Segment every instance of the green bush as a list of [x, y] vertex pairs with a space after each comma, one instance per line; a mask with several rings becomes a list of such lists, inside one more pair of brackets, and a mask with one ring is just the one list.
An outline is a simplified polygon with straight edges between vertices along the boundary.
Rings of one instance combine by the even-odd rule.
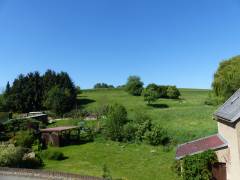
[[135, 134], [136, 138], [137, 141], [139, 142], [143, 141], [145, 137], [145, 133], [149, 131], [151, 131], [152, 125], [152, 121], [150, 120], [145, 120], [147, 121], [137, 124], [137, 129]]
[[92, 142], [94, 139], [94, 131], [90, 128], [83, 128], [85, 129], [81, 130], [80, 135], [80, 141], [82, 142], [86, 142], [84, 143], [88, 142]]
[[43, 160], [42, 160], [40, 156], [36, 155], [34, 156], [36, 157], [27, 157], [22, 159], [20, 166], [21, 168], [36, 169], [44, 166]]
[[57, 160], [58, 161], [66, 159], [65, 158], [64, 154], [62, 152], [55, 150], [47, 149], [49, 150], [44, 151], [42, 154], [43, 157], [50, 160]]
[[125, 124], [123, 128], [124, 141], [129, 142], [130, 142], [134, 141], [136, 136], [137, 126], [135, 123], [131, 122], [130, 122], [126, 124]]
[[221, 97], [218, 97], [212, 93], [209, 93], [208, 97], [204, 102], [205, 105], [208, 105], [215, 106], [223, 102], [225, 100]]
[[181, 95], [179, 90], [178, 90], [176, 86], [169, 86], [167, 90], [167, 94], [168, 98], [173, 99], [178, 99], [180, 96]]
[[178, 175], [181, 175], [184, 180], [194, 180], [192, 179], [207, 180], [212, 179], [212, 164], [213, 166], [216, 162], [217, 164], [217, 157], [215, 153], [215, 152], [210, 150], [202, 153], [191, 156], [188, 156], [183, 159], [181, 163], [179, 162], [175, 163], [174, 168]]
[[2, 144], [4, 143], [0, 144], [0, 166], [3, 167], [19, 167], [22, 161], [22, 159], [24, 152], [21, 147], [16, 147], [12, 144]]
[[31, 148], [33, 144], [36, 139], [33, 133], [29, 131], [21, 131], [17, 132], [17, 133], [13, 139], [15, 141], [15, 145], [18, 146], [20, 146], [26, 148]]
[[104, 133], [106, 137], [111, 139], [112, 140], [117, 141], [121, 141], [123, 138], [123, 127], [127, 122], [127, 112], [124, 106], [117, 104], [113, 104], [115, 105], [110, 106], [104, 123]]
[[151, 145], [157, 146], [158, 145], [165, 145], [169, 143], [170, 142], [170, 138], [166, 130], [165, 131], [162, 127], [158, 126], [153, 126], [151, 130], [152, 131], [147, 131], [144, 135], [144, 139]]

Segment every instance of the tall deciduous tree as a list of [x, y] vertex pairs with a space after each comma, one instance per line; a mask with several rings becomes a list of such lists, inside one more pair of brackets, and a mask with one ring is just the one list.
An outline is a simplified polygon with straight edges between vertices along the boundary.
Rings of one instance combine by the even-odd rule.
[[128, 79], [127, 83], [126, 84], [126, 91], [132, 95], [136, 96], [140, 96], [143, 90], [143, 85], [145, 84], [141, 81], [140, 77], [136, 76], [130, 76]]
[[236, 57], [231, 58], [220, 63], [220, 64], [215, 74], [214, 75], [214, 80], [212, 84], [214, 94], [220, 99], [223, 101], [227, 99], [236, 91], [240, 88], [240, 56], [236, 56]]

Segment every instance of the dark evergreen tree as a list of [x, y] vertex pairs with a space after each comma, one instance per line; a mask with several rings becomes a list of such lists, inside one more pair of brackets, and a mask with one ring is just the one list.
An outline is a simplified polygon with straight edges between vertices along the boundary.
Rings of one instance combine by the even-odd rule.
[[[21, 74], [14, 80], [12, 88], [8, 82], [6, 89], [4, 94], [5, 106], [8, 111], [12, 111], [25, 112], [42, 110], [44, 107], [44, 103], [47, 99], [48, 93], [53, 87], [58, 86], [62, 92], [66, 93], [67, 91], [68, 95], [66, 99], [65, 103], [69, 104], [67, 106], [72, 108], [76, 102], [76, 89], [74, 84], [68, 74], [64, 72], [58, 73], [58, 74], [51, 70], [48, 70], [42, 77], [39, 72], [35, 72], [29, 73], [25, 76]], [[69, 110], [69, 108], [66, 109]]]

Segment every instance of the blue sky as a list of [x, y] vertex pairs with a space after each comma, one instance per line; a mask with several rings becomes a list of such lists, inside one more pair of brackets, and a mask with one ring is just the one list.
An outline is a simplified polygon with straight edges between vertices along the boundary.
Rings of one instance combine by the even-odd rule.
[[115, 85], [124, 84], [129, 75], [139, 75], [146, 84], [153, 82], [160, 84], [174, 84], [179, 87], [200, 88], [210, 88], [214, 73], [220, 61], [239, 54], [240, 30], [240, 0], [137, 0], [20, 0], [0, 0], [0, 87], [4, 87], [7, 81], [11, 81], [19, 74], [37, 70], [42, 73], [47, 69], [62, 70], [68, 72], [76, 84], [88, 89], [98, 82], [104, 82]]

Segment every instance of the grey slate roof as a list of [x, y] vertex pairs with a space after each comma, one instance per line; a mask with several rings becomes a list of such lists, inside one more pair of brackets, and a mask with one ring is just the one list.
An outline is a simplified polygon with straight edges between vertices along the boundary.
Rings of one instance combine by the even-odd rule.
[[214, 115], [217, 119], [221, 119], [222, 120], [230, 123], [234, 123], [240, 119], [240, 89], [234, 93], [218, 110], [214, 113]]

